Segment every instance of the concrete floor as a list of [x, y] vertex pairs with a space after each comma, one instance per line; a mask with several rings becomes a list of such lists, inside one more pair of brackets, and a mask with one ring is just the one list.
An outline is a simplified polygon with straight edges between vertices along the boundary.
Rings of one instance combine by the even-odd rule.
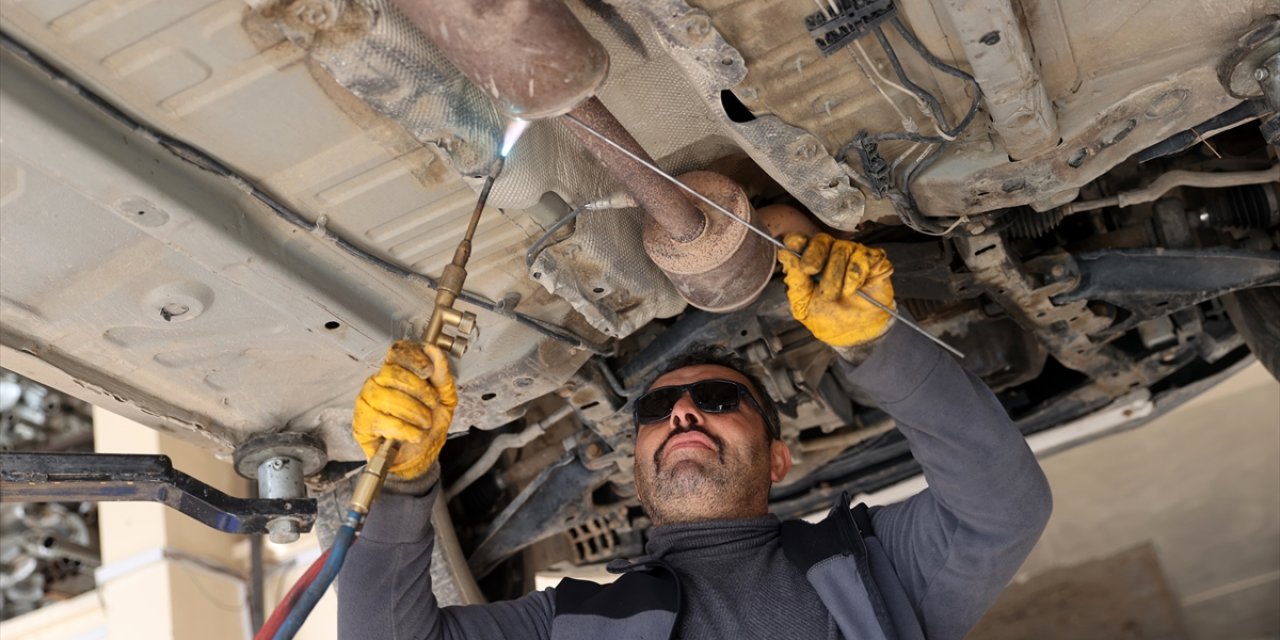
[[1169, 587], [1178, 605], [1189, 637], [1196, 639], [1280, 638], [1280, 385], [1259, 365], [1255, 364], [1175, 411], [1139, 429], [1080, 446], [1041, 460], [1054, 491], [1055, 509], [1046, 533], [1023, 567], [1020, 581], [1049, 570], [1100, 560], [1148, 543], [1153, 545]]

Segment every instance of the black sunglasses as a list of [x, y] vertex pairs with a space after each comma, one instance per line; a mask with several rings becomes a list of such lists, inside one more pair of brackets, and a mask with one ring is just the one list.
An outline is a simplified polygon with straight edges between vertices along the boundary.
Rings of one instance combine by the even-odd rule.
[[683, 385], [660, 387], [649, 391], [638, 398], [633, 405], [634, 422], [637, 427], [665, 420], [671, 415], [675, 405], [687, 390], [696, 407], [709, 413], [723, 413], [735, 411], [739, 408], [741, 399], [745, 398], [755, 411], [764, 421], [771, 435], [776, 434], [769, 419], [747, 387], [741, 383], [719, 379], [707, 379]]

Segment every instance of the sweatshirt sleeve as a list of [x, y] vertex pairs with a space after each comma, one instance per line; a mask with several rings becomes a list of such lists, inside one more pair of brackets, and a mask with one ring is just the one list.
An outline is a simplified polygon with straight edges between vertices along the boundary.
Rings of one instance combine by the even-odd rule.
[[375, 502], [358, 540], [351, 547], [339, 577], [338, 596], [338, 637], [348, 640], [394, 640], [549, 639], [554, 615], [553, 590], [536, 591], [516, 600], [487, 604], [440, 607], [432, 591], [430, 566], [435, 539], [431, 521], [431, 512], [440, 490], [438, 482], [423, 496], [385, 493]]
[[927, 637], [935, 639], [962, 639], [1012, 578], [1042, 533], [1050, 514], [1052, 501], [1048, 482], [1023, 437], [988, 387], [939, 347], [898, 322], [864, 362], [857, 366], [840, 361], [852, 381], [868, 394], [895, 420], [922, 469], [929, 488], [905, 501], [872, 510], [872, 525], [915, 609]]

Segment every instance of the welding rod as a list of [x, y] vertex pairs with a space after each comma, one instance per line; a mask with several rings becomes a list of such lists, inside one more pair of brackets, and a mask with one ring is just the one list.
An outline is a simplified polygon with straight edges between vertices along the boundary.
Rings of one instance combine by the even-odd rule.
[[[709, 206], [735, 220], [780, 249], [801, 257], [799, 252], [791, 248], [767, 232], [751, 224], [749, 220], [740, 217], [714, 201], [686, 185], [676, 178], [607, 137], [571, 114], [565, 114], [563, 117], [620, 152]], [[911, 320], [900, 314], [894, 309], [875, 299], [863, 291], [858, 289], [857, 294], [870, 303], [906, 325], [961, 359], [965, 357], [963, 353], [930, 333]]]

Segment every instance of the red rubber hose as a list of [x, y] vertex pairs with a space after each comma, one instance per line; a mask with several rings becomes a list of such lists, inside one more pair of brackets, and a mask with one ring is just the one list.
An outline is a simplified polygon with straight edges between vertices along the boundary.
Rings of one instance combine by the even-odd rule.
[[294, 606], [300, 596], [313, 581], [327, 562], [331, 549], [326, 549], [313, 563], [295, 584], [276, 607], [269, 618], [255, 635], [253, 640], [271, 640]]

